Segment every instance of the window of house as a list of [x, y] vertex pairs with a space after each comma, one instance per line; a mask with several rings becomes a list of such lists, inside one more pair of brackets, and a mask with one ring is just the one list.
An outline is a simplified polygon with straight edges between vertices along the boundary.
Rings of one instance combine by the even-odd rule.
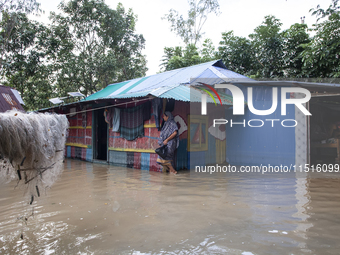
[[207, 116], [195, 115], [189, 115], [188, 118], [189, 127], [188, 132], [189, 130], [188, 137], [188, 151], [203, 151], [208, 149], [208, 120]]

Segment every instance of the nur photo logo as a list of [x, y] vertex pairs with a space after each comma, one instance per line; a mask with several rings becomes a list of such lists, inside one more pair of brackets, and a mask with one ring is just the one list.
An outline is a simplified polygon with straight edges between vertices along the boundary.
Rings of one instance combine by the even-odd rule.
[[[303, 104], [308, 102], [311, 98], [311, 94], [309, 90], [302, 88], [282, 87], [281, 90], [281, 115], [286, 115], [286, 108], [288, 104], [292, 104], [301, 110], [304, 115], [309, 116], [312, 114], [307, 110]], [[233, 99], [233, 115], [244, 115], [244, 106], [245, 98], [243, 93], [241, 89], [234, 85], [228, 84], [216, 84], [214, 88], [220, 88], [229, 89], [232, 95]], [[248, 94], [247, 98], [248, 108], [253, 114], [262, 116], [265, 115], [269, 115], [275, 112], [277, 108], [278, 104], [278, 88], [273, 86], [272, 91], [272, 105], [270, 109], [265, 110], [261, 110], [255, 109], [253, 102], [253, 88], [248, 86], [247, 90]], [[206, 94], [202, 93], [201, 96], [201, 115], [207, 115], [207, 99]], [[306, 96], [303, 98], [287, 98], [287, 94], [291, 93], [301, 93]], [[210, 89], [215, 93], [219, 100], [221, 105], [222, 105], [221, 99], [217, 92], [212, 86], [203, 83], [202, 84]], [[212, 94], [204, 88], [199, 88], [203, 91], [207, 93], [211, 96], [214, 101], [216, 106], [216, 102]]]
[[[310, 91], [304, 88], [296, 87], [271, 87], [271, 106], [267, 109], [256, 109], [254, 105], [253, 94], [253, 87], [247, 87], [247, 102], [245, 98], [243, 91], [235, 85], [229, 84], [216, 84], [214, 89], [211, 85], [200, 82], [200, 83], [207, 88], [198, 87], [204, 93], [201, 93], [201, 115], [207, 115], [207, 94], [211, 97], [216, 105], [217, 104], [213, 94], [206, 89], [210, 89], [217, 97], [221, 105], [223, 105], [220, 96], [215, 89], [228, 89], [231, 93], [233, 99], [232, 102], [232, 107], [233, 115], [245, 115], [245, 102], [246, 102], [249, 110], [253, 114], [259, 116], [266, 116], [275, 113], [280, 101], [281, 116], [287, 116], [287, 105], [295, 105], [305, 116], [311, 116], [311, 114], [304, 105], [306, 103], [311, 99], [311, 95]], [[294, 127], [297, 125], [297, 121], [293, 119], [251, 119], [247, 122], [249, 127], [262, 127], [267, 121], [273, 128], [275, 122], [279, 121], [283, 127]], [[213, 119], [213, 126], [230, 123], [231, 127], [238, 124], [239, 125], [246, 126], [246, 121], [240, 122], [236, 122], [230, 119], [230, 121], [223, 119]], [[288, 96], [295, 93], [299, 93], [303, 95], [303, 97], [295, 98], [291, 98]], [[286, 124], [292, 122], [294, 123], [291, 125]]]

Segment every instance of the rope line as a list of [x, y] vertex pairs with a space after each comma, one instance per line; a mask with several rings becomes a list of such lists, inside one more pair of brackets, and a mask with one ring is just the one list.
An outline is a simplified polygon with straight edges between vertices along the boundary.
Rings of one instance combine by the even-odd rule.
[[[84, 110], [70, 113], [64, 114], [67, 115], [72, 115], [80, 113], [84, 113], [85, 112], [97, 110], [101, 109], [114, 107], [122, 105], [126, 105], [132, 102], [125, 102], [123, 103], [115, 104], [113, 105], [100, 107], [92, 109]], [[143, 99], [132, 101], [136, 103], [138, 102], [147, 101], [150, 99], [148, 97], [147, 99]]]

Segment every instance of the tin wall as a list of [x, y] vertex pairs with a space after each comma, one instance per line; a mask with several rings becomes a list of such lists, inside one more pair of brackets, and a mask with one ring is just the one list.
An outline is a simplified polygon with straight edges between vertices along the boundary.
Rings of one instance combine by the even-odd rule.
[[[68, 115], [69, 125], [68, 135], [66, 143], [65, 156], [71, 158], [76, 158], [92, 162], [93, 158], [92, 145], [92, 111], [88, 111], [84, 113], [77, 113], [74, 115]], [[76, 108], [75, 111], [78, 112], [81, 110]]]
[[[295, 105], [287, 105], [287, 115], [281, 116], [281, 96], [280, 89], [278, 89], [278, 103], [276, 111], [273, 114], [260, 116], [252, 113], [246, 105], [245, 108], [245, 115], [233, 115], [232, 109], [226, 111], [226, 119], [240, 123], [245, 122], [245, 125], [237, 124], [231, 127], [230, 123], [226, 125], [227, 145], [226, 154], [229, 163], [233, 165], [259, 165], [263, 164], [280, 165], [286, 165], [295, 164], [296, 151], [295, 133], [295, 127], [284, 127], [281, 122], [288, 119], [295, 119]], [[263, 86], [253, 88], [253, 96], [254, 108], [258, 110], [263, 110], [270, 109], [272, 105], [272, 87]], [[247, 88], [241, 87], [247, 101]], [[290, 126], [293, 125], [293, 121], [285, 121], [284, 125]], [[252, 127], [249, 125], [255, 126], [259, 126], [261, 122], [255, 120], [262, 120], [264, 124], [262, 127]]]

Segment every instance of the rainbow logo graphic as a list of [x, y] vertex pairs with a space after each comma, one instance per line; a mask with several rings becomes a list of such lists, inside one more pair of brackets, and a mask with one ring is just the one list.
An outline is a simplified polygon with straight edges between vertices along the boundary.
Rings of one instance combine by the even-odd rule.
[[[211, 86], [207, 84], [200, 82], [199, 83], [205, 86], [210, 89], [210, 90], [214, 92], [214, 93], [217, 97], [218, 98], [221, 105], [222, 105], [222, 102], [220, 97], [216, 90]], [[213, 100], [215, 104], [216, 105], [217, 105], [216, 101], [213, 95], [208, 90], [203, 88], [197, 87], [199, 89], [207, 93]]]

